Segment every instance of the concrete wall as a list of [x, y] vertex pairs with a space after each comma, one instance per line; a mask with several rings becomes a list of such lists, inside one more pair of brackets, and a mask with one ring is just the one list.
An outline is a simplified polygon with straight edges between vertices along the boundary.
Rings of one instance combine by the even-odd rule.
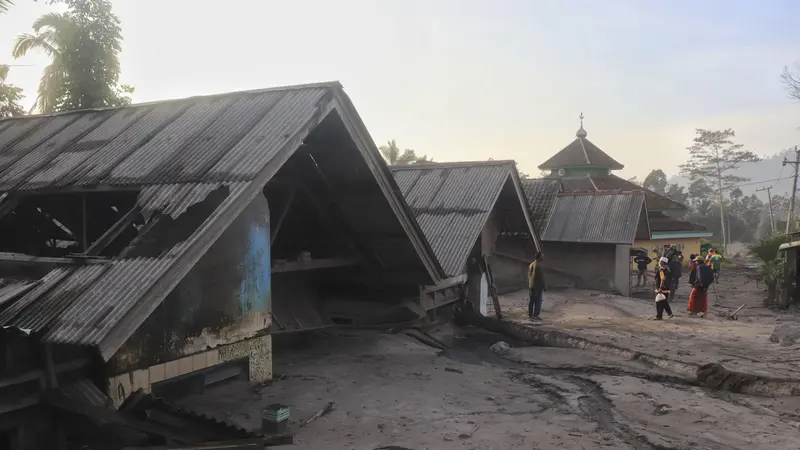
[[251, 381], [266, 381], [272, 379], [272, 347], [270, 335], [263, 335], [255, 338], [237, 342], [229, 345], [225, 345], [189, 356], [116, 375], [107, 379], [107, 392], [115, 407], [119, 407], [127, 396], [139, 389], [149, 393], [153, 384], [213, 367], [222, 364], [248, 357], [248, 370]]
[[544, 264], [546, 280], [549, 287], [570, 287], [608, 291], [616, 290], [616, 246], [611, 244], [588, 244], [549, 242], [543, 242]]
[[[165, 377], [180, 375], [191, 366], [193, 371], [214, 361], [205, 356], [213, 349], [229, 348], [233, 344], [249, 340], [266, 333], [271, 322], [271, 292], [269, 210], [266, 199], [259, 195], [242, 213], [152, 314], [114, 356], [107, 366], [109, 375], [137, 376], [142, 377], [152, 368], [171, 363], [180, 367], [176, 372], [165, 373]], [[250, 363], [252, 369], [271, 365], [269, 341], [261, 339], [266, 348], [258, 352], [240, 350], [240, 353], [261, 359]], [[251, 380], [263, 381], [271, 376], [271, 367], [251, 371]]]
[[490, 261], [498, 290], [500, 294], [528, 288], [528, 266], [535, 256], [536, 250], [532, 241], [528, 238], [512, 236], [501, 236], [497, 239], [495, 253], [490, 257]]
[[617, 245], [615, 253], [615, 284], [618, 291], [623, 295], [630, 296], [631, 267], [629, 263], [631, 258], [630, 255], [631, 245]]

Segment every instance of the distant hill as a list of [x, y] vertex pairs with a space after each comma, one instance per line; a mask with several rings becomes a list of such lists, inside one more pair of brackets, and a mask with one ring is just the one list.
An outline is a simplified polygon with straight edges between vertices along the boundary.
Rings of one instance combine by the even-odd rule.
[[[735, 175], [750, 178], [752, 182], [771, 180], [778, 178], [788, 178], [783, 180], [742, 186], [740, 188], [745, 195], [755, 194], [764, 201], [768, 199], [765, 191], [758, 192], [755, 190], [772, 185], [772, 195], [787, 195], [791, 189], [793, 169], [791, 165], [782, 166], [785, 154], [781, 153], [765, 159], [757, 163], [752, 163], [742, 164]], [[688, 186], [690, 179], [680, 176], [674, 176], [669, 179], [669, 183], [677, 183]], [[792, 155], [787, 154], [788, 158]]]

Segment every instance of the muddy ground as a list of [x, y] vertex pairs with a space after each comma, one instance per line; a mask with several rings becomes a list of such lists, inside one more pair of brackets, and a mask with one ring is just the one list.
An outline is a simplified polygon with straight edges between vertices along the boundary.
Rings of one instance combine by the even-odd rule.
[[[276, 380], [268, 386], [252, 387], [243, 382], [219, 386], [183, 402], [189, 406], [258, 430], [261, 408], [276, 402], [291, 406], [291, 429], [296, 432], [296, 448], [301, 449], [575, 449], [800, 449], [800, 397], [761, 398], [710, 390], [688, 378], [611, 354], [569, 349], [535, 347], [484, 331], [444, 324], [427, 331], [447, 347], [425, 345], [413, 336], [376, 331], [333, 331], [315, 334], [305, 348], [279, 352], [274, 357]], [[730, 368], [793, 375], [799, 349], [770, 343], [768, 338], [777, 317], [792, 321], [795, 316], [760, 307], [760, 290], [732, 277], [721, 281], [708, 319], [687, 318], [684, 301], [673, 305], [678, 317], [672, 321], [654, 322], [642, 318], [652, 313], [652, 302], [578, 291], [546, 292], [543, 321], [533, 326], [567, 331], [618, 345], [697, 363], [721, 362]], [[503, 297], [503, 307], [510, 320], [525, 321], [525, 292]], [[738, 321], [728, 321], [713, 312], [729, 311], [747, 300], [749, 306]], [[333, 411], [304, 427], [302, 423], [329, 402], [334, 402]], [[488, 348], [499, 339], [511, 343], [512, 349], [498, 356]]]

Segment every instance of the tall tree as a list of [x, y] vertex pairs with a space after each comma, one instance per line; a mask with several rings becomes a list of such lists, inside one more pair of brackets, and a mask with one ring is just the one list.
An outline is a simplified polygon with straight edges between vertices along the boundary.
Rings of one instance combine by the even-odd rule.
[[663, 170], [659, 169], [654, 169], [647, 175], [643, 181], [642, 186], [643, 187], [659, 194], [664, 195], [666, 191], [668, 183], [667, 177]]
[[796, 64], [796, 72], [791, 71], [788, 66], [785, 66], [781, 75], [781, 80], [788, 94], [789, 98], [796, 100], [800, 100], [800, 75], [797, 74], [797, 70], [800, 69], [800, 64]]
[[696, 129], [696, 134], [692, 146], [688, 147], [689, 153], [689, 159], [687, 163], [680, 165], [681, 173], [688, 176], [693, 182], [699, 179], [706, 179], [714, 186], [719, 204], [721, 232], [723, 240], [723, 248], [727, 243], [727, 231], [725, 225], [725, 199], [724, 192], [733, 188], [735, 184], [750, 180], [748, 178], [735, 175], [734, 171], [744, 163], [761, 161], [759, 157], [751, 151], [743, 150], [743, 144], [734, 144], [735, 133], [733, 129], [717, 130]]
[[18, 59], [32, 51], [43, 52], [52, 59], [43, 72], [34, 109], [44, 113], [56, 111], [118, 106], [131, 103], [128, 95], [134, 91], [131, 87], [119, 84], [120, 67], [119, 58], [122, 38], [120, 21], [113, 12], [110, 0], [54, 0], [49, 3], [64, 3], [68, 9], [63, 13], [49, 13], [37, 19], [33, 25], [33, 33], [19, 35], [13, 50], [13, 56]]
[[379, 147], [380, 152], [388, 164], [394, 165], [395, 164], [410, 164], [428, 162], [433, 162], [425, 155], [419, 157], [413, 149], [406, 149], [402, 151], [400, 149], [397, 145], [395, 140], [389, 140], [387, 144]]
[[642, 182], [639, 181], [637, 176], [633, 176], [635, 177], [628, 178], [627, 181], [637, 185], [640, 186], [642, 186]]
[[14, 116], [23, 115], [24, 111], [19, 102], [21, 101], [23, 97], [21, 88], [6, 83], [6, 82], [9, 71], [9, 67], [4, 65], [0, 65], [0, 118], [4, 118]]

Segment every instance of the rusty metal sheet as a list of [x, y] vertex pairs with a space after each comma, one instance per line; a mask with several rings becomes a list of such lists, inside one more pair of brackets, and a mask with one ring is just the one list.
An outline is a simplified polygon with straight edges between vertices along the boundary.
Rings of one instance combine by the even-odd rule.
[[633, 244], [644, 204], [644, 194], [640, 192], [611, 194], [562, 194], [558, 196], [542, 237], [543, 241], [581, 243]]

